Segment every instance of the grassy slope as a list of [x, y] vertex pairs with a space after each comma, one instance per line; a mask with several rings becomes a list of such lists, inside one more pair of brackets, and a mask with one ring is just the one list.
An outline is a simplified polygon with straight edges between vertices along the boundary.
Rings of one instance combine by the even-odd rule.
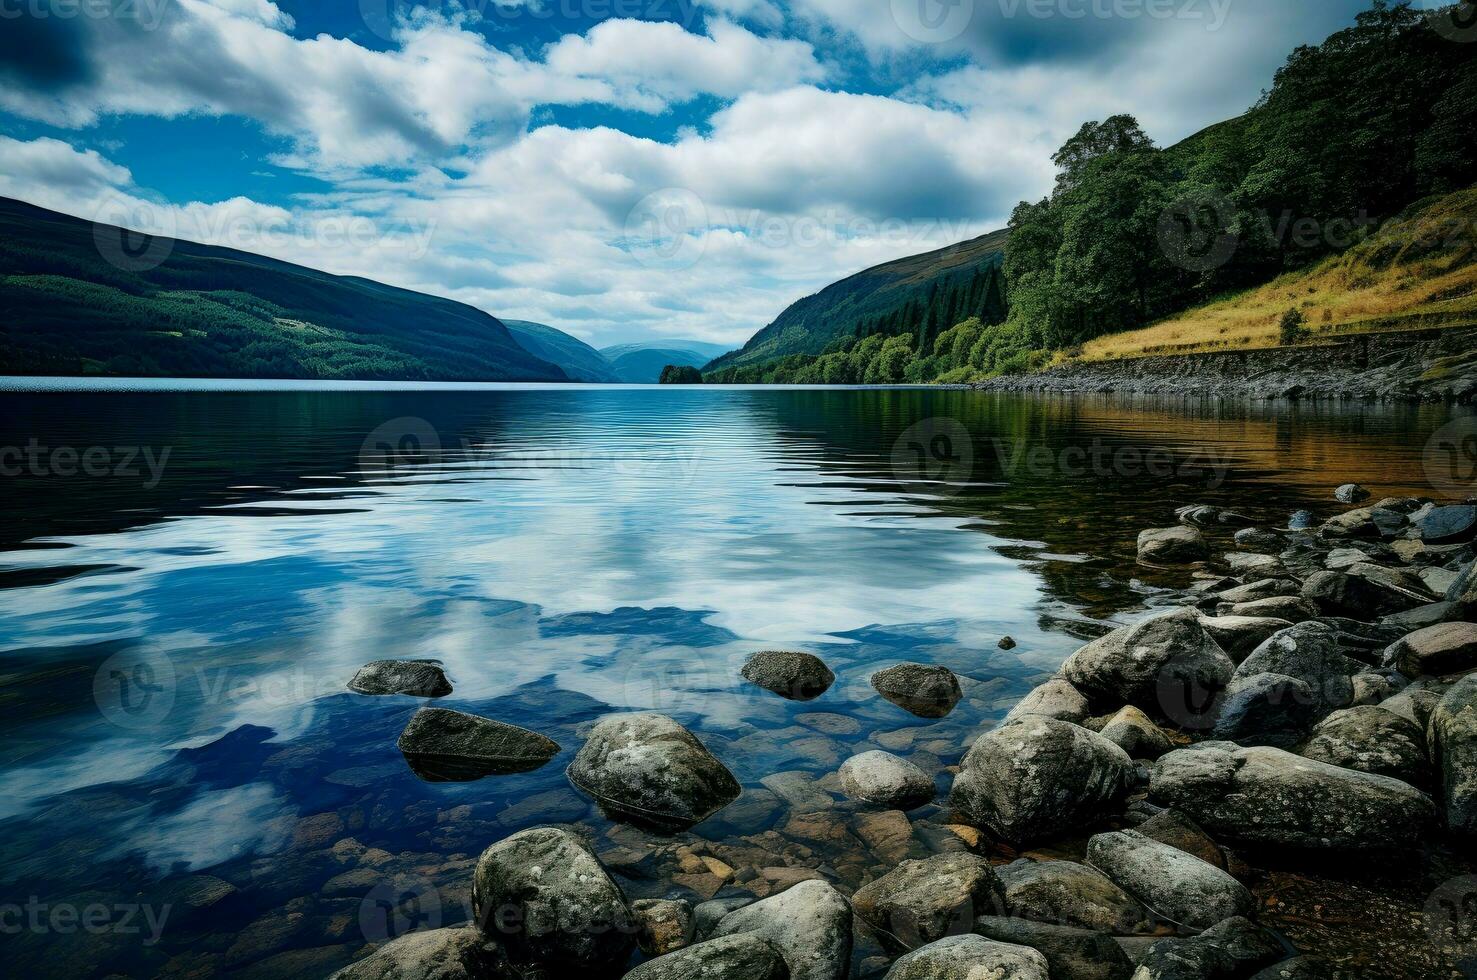
[[904, 258], [860, 272], [790, 306], [772, 323], [758, 333], [739, 351], [724, 355], [707, 366], [711, 369], [762, 363], [795, 353], [820, 354], [835, 338], [852, 335], [858, 323], [884, 315], [907, 304], [910, 299], [924, 300], [935, 281], [945, 290], [955, 281], [968, 281], [983, 264], [1001, 260], [1007, 232], [1001, 231], [930, 253]]
[[342, 277], [239, 251], [179, 241], [169, 243], [168, 257], [154, 269], [128, 273], [103, 259], [93, 223], [0, 198], [0, 374], [24, 374], [447, 380], [565, 380], [562, 370], [522, 349], [498, 319], [463, 304], [358, 278]]
[[519, 344], [537, 357], [559, 366], [572, 380], [593, 383], [614, 383], [617, 378], [606, 358], [597, 350], [574, 337], [547, 325], [531, 322], [506, 319], [502, 321]]
[[1313, 338], [1416, 328], [1472, 326], [1477, 323], [1477, 191], [1476, 187], [1417, 205], [1358, 245], [1311, 268], [1285, 275], [1271, 282], [1185, 312], [1141, 329], [1100, 337], [1084, 345], [1079, 359], [1088, 360], [1278, 346], [1279, 322], [1288, 308], [1301, 308]]

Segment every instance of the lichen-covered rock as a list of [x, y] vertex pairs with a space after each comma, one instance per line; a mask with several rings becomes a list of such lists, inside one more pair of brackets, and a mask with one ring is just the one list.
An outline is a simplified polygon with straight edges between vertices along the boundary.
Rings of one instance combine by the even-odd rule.
[[757, 935], [739, 934], [706, 941], [643, 963], [626, 975], [625, 980], [742, 980], [787, 980], [789, 973], [784, 961], [773, 945]]
[[1385, 663], [1399, 669], [1404, 675], [1413, 678], [1425, 675], [1438, 676], [1477, 669], [1477, 623], [1465, 622], [1447, 622], [1414, 631], [1391, 645], [1385, 653]]
[[1125, 706], [1112, 716], [1098, 733], [1120, 747], [1133, 759], [1156, 759], [1174, 747], [1168, 737], [1143, 711], [1131, 706]]
[[1244, 748], [1228, 742], [1207, 742], [1169, 753], [1157, 762], [1151, 775], [1150, 797], [1155, 803], [1179, 809], [1219, 839], [1234, 842], [1306, 849], [1409, 848], [1417, 846], [1436, 818], [1431, 798], [1405, 783], [1385, 777], [1343, 769], [1271, 747]]
[[1065, 926], [1034, 922], [1022, 918], [985, 916], [976, 919], [975, 932], [988, 939], [1037, 950], [1047, 959], [1051, 980], [1128, 980], [1134, 966], [1117, 942], [1105, 933]]
[[1264, 641], [1281, 630], [1294, 625], [1292, 621], [1276, 617], [1258, 616], [1226, 615], [1214, 617], [1200, 616], [1200, 624], [1233, 662], [1239, 664]]
[[1087, 855], [1089, 863], [1146, 906], [1175, 922], [1203, 930], [1233, 915], [1250, 915], [1255, 904], [1252, 895], [1242, 884], [1223, 870], [1183, 851], [1130, 830], [1096, 835], [1089, 841]]
[[1152, 945], [1132, 976], [1132, 980], [1236, 980], [1285, 955], [1283, 948], [1275, 938], [1243, 917], [1235, 917], [1218, 924], [1195, 937], [1163, 939]]
[[835, 680], [834, 673], [818, 658], [809, 653], [786, 651], [762, 651], [752, 656], [741, 672], [746, 679], [764, 689], [790, 700], [805, 701], [813, 700], [828, 690]]
[[1288, 748], [1299, 744], [1318, 720], [1320, 705], [1309, 685], [1303, 680], [1278, 673], [1262, 673], [1250, 676], [1234, 678], [1223, 700], [1213, 733], [1214, 738], [1246, 745], [1271, 745]]
[[683, 948], [693, 941], [694, 933], [693, 909], [686, 900], [648, 899], [634, 901], [630, 906], [634, 922], [638, 928], [638, 942], [643, 953], [652, 957], [659, 957]]
[[484, 934], [502, 944], [514, 966], [537, 966], [568, 970], [607, 969], [624, 962], [636, 945], [636, 928], [622, 891], [584, 844], [568, 831], [552, 828], [537, 828], [521, 832], [487, 848], [476, 863], [472, 892], [475, 921]]
[[610, 817], [661, 831], [683, 830], [701, 821], [739, 797], [742, 788], [729, 770], [689, 731], [670, 718], [656, 713], [619, 714], [599, 721], [567, 771], [573, 786], [595, 798]]
[[948, 853], [922, 860], [904, 861], [888, 873], [862, 887], [851, 898], [854, 912], [895, 948], [915, 949], [951, 935], [969, 934], [978, 915], [999, 915], [1005, 910], [1004, 889], [991, 865], [983, 858], [969, 853]]
[[1115, 708], [1126, 703], [1185, 725], [1201, 716], [1232, 676], [1236, 666], [1205, 629], [1194, 610], [1183, 610], [1115, 630], [1079, 649], [1063, 664], [1062, 675], [1090, 698]]
[[1146, 529], [1138, 535], [1137, 549], [1139, 562], [1151, 564], [1174, 564], [1198, 561], [1208, 558], [1209, 550], [1203, 535], [1196, 528], [1185, 526]]
[[1439, 779], [1447, 824], [1453, 832], [1470, 835], [1477, 834], [1477, 673], [1463, 678], [1444, 695], [1431, 714], [1427, 736], [1433, 762]]
[[1290, 596], [1272, 596], [1260, 599], [1235, 603], [1218, 607], [1218, 611], [1222, 617], [1231, 617], [1253, 619], [1280, 619], [1291, 625], [1301, 623], [1318, 617], [1319, 609], [1312, 603], [1296, 595]]
[[1424, 728], [1413, 721], [1376, 705], [1365, 705], [1334, 712], [1315, 727], [1309, 739], [1299, 750], [1304, 757], [1343, 768], [1395, 778], [1419, 788], [1427, 788], [1431, 782], [1431, 771], [1426, 749]]
[[853, 938], [851, 906], [830, 884], [813, 880], [801, 882], [780, 893], [729, 913], [715, 926], [714, 937], [748, 934], [766, 940], [777, 950], [788, 966], [791, 980], [841, 980], [848, 975]]
[[957, 677], [947, 667], [914, 663], [902, 663], [875, 673], [871, 679], [872, 686], [887, 700], [918, 716], [928, 718], [941, 718], [950, 713], [963, 696]]
[[1294, 596], [1299, 596], [1301, 586], [1299, 582], [1290, 578], [1267, 578], [1219, 591], [1216, 596], [1220, 601], [1230, 604], [1247, 603], [1268, 598]]
[[511, 977], [502, 948], [472, 927], [458, 927], [411, 932], [383, 946], [367, 957], [345, 967], [332, 975], [328, 980], [502, 980]]
[[1091, 712], [1087, 698], [1068, 681], [1060, 677], [1053, 677], [1028, 693], [1006, 716], [1005, 724], [1029, 715], [1037, 715], [1080, 724], [1088, 718]]
[[1152, 931], [1149, 914], [1143, 905], [1101, 873], [1084, 865], [1067, 861], [1034, 861], [1022, 859], [995, 870], [1004, 888], [1006, 910], [1010, 916], [1039, 922], [1063, 925], [1117, 935], [1135, 935]]
[[899, 958], [887, 974], [885, 980], [1037, 980], [1050, 980], [1049, 967], [1046, 958], [1037, 950], [989, 940], [977, 935], [949, 937]]
[[1330, 712], [1352, 704], [1353, 692], [1352, 677], [1366, 668], [1346, 655], [1340, 645], [1339, 632], [1324, 623], [1308, 621], [1276, 633], [1256, 649], [1236, 670], [1236, 679], [1244, 682], [1263, 673], [1294, 678], [1306, 684], [1314, 700], [1312, 711], [1314, 723]]
[[1356, 483], [1350, 483], [1339, 486], [1334, 492], [1334, 498], [1341, 503], [1350, 504], [1362, 502], [1371, 496], [1370, 492]]
[[1088, 826], [1117, 811], [1136, 780], [1133, 762], [1121, 748], [1096, 733], [1072, 724], [1042, 717], [1028, 717], [981, 736], [966, 754], [951, 789], [950, 802], [976, 825], [1017, 846]]
[[910, 810], [932, 801], [935, 795], [934, 780], [915, 764], [886, 752], [873, 750], [854, 756], [842, 764], [839, 775], [843, 792], [852, 799], [893, 809]]
[[1333, 973], [1325, 962], [1311, 957], [1299, 956], [1269, 966], [1253, 975], [1249, 980], [1334, 980]]
[[560, 746], [545, 736], [494, 720], [439, 707], [426, 707], [418, 710], [399, 737], [397, 745], [414, 772], [428, 781], [465, 781], [489, 775], [529, 772], [538, 769], [560, 752]]
[[1259, 527], [1248, 527], [1237, 530], [1232, 538], [1238, 547], [1253, 551], [1266, 552], [1276, 552], [1285, 547], [1286, 541], [1283, 535], [1275, 530]]
[[430, 660], [383, 660], [369, 663], [360, 668], [348, 684], [349, 690], [366, 695], [400, 695], [433, 698], [451, 694], [453, 689], [439, 662]]

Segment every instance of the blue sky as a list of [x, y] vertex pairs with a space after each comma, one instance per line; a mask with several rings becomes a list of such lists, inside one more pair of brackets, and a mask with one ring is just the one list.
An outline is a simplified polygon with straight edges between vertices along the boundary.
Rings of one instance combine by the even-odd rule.
[[1288, 53], [1351, 22], [1366, 0], [464, 0], [0, 0], [0, 193], [85, 217], [217, 243], [453, 297], [505, 317], [546, 322], [598, 345], [678, 336], [738, 345], [796, 299], [874, 263], [943, 246], [1000, 227], [1015, 203], [1050, 189], [1052, 152], [1085, 120], [1130, 111], [1165, 145], [1251, 106]]

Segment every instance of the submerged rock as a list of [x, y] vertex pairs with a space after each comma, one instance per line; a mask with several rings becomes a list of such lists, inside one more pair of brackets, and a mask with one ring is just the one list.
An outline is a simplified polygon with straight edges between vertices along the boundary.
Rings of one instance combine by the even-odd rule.
[[490, 719], [442, 708], [426, 707], [417, 711], [398, 739], [397, 745], [414, 772], [427, 781], [469, 781], [489, 775], [529, 772], [538, 769], [560, 752], [560, 745], [542, 735]]
[[951, 937], [914, 951], [900, 958], [887, 974], [885, 980], [980, 980], [984, 978], [999, 978], [1003, 980], [1050, 980], [1049, 967], [1046, 959], [1038, 950], [993, 941], [975, 935]]
[[1447, 823], [1453, 832], [1470, 835], [1477, 834], [1477, 673], [1463, 678], [1444, 695], [1431, 714], [1428, 733], [1431, 756], [1440, 781]]
[[1398, 669], [1405, 675], [1412, 678], [1428, 675], [1438, 676], [1477, 669], [1477, 624], [1466, 622], [1448, 622], [1416, 630], [1390, 646], [1385, 653], [1385, 663]]
[[345, 967], [332, 975], [328, 980], [499, 980], [512, 977], [501, 947], [471, 926], [411, 932], [383, 946], [369, 956]]
[[1428, 787], [1431, 781], [1431, 772], [1426, 750], [1424, 728], [1413, 721], [1376, 705], [1364, 705], [1335, 712], [1319, 723], [1300, 752], [1304, 757], [1343, 768], [1395, 778], [1420, 788]]
[[1204, 537], [1197, 529], [1186, 525], [1167, 528], [1146, 529], [1139, 534], [1137, 543], [1138, 561], [1152, 564], [1173, 564], [1194, 562], [1208, 558], [1209, 550]]
[[749, 934], [767, 941], [777, 950], [788, 966], [791, 980], [841, 980], [848, 975], [853, 938], [851, 906], [831, 885], [821, 881], [803, 881], [781, 893], [731, 912], [720, 920], [714, 930], [715, 937]]
[[935, 795], [934, 781], [915, 764], [880, 750], [875, 750], [862, 753], [847, 760], [840, 769], [841, 786], [844, 793], [853, 799], [898, 810], [910, 810], [932, 801]]
[[1181, 850], [1131, 830], [1100, 834], [1089, 840], [1087, 854], [1089, 863], [1146, 906], [1175, 922], [1203, 930], [1231, 916], [1251, 914], [1255, 903], [1252, 895], [1243, 885], [1223, 870]]
[[596, 799], [609, 816], [660, 831], [682, 830], [696, 824], [738, 798], [742, 789], [730, 771], [689, 731], [670, 718], [653, 712], [609, 716], [597, 724], [567, 771], [573, 786]]
[[452, 693], [453, 689], [439, 662], [430, 660], [383, 660], [369, 663], [359, 669], [348, 685], [350, 690], [364, 695], [402, 695], [418, 697], [441, 697]]
[[995, 870], [1005, 891], [1005, 905], [1009, 915], [1038, 922], [1058, 924], [1118, 935], [1142, 934], [1151, 931], [1150, 916], [1144, 906], [1100, 872], [1081, 864], [1067, 861], [1034, 861], [1022, 859]]
[[624, 962], [636, 945], [636, 927], [621, 890], [584, 844], [568, 831], [551, 828], [538, 828], [518, 833], [485, 849], [476, 864], [472, 892], [475, 920], [482, 932], [503, 944], [514, 966], [536, 966], [573, 971], [611, 968]]
[[902, 663], [875, 673], [871, 679], [872, 686], [887, 700], [920, 717], [929, 718], [940, 718], [949, 714], [963, 696], [956, 676], [946, 667], [913, 663]]
[[1028, 717], [981, 736], [965, 755], [950, 794], [951, 803], [976, 825], [1017, 846], [1088, 826], [1117, 811], [1135, 781], [1135, 768], [1129, 756], [1114, 743], [1080, 726], [1044, 717]]
[[1151, 776], [1150, 797], [1154, 802], [1180, 810], [1222, 840], [1300, 849], [1410, 848], [1417, 846], [1434, 821], [1435, 808], [1430, 798], [1408, 784], [1389, 778], [1340, 768], [1270, 747], [1243, 748], [1229, 742], [1207, 742], [1169, 753], [1157, 762]]
[[693, 909], [686, 900], [649, 899], [634, 901], [630, 906], [634, 921], [638, 928], [638, 943], [643, 953], [656, 958], [687, 946], [692, 941], [694, 934]]
[[784, 961], [773, 945], [757, 935], [741, 934], [709, 940], [645, 962], [626, 975], [625, 980], [691, 980], [696, 977], [705, 980], [788, 980], [789, 973]]
[[1047, 960], [1051, 980], [1127, 980], [1135, 967], [1118, 943], [1107, 934], [1073, 927], [1034, 922], [1022, 918], [983, 916], [976, 920], [975, 931], [986, 938], [1013, 945], [1029, 947], [1041, 953]]
[[742, 676], [754, 684], [789, 700], [806, 701], [813, 700], [828, 690], [835, 680], [835, 675], [820, 659], [808, 653], [780, 651], [763, 651], [753, 655], [742, 670]]
[[978, 915], [1000, 915], [1005, 909], [1004, 888], [987, 859], [966, 853], [949, 853], [922, 860], [905, 861], [886, 874], [856, 891], [851, 903], [857, 915], [894, 946], [905, 949], [915, 949], [951, 935], [969, 934]]
[[1079, 649], [1063, 664], [1062, 675], [1089, 697], [1115, 707], [1127, 704], [1164, 716], [1187, 727], [1204, 727], [1213, 698], [1227, 685], [1236, 666], [1205, 629], [1194, 610], [1183, 610], [1115, 630]]

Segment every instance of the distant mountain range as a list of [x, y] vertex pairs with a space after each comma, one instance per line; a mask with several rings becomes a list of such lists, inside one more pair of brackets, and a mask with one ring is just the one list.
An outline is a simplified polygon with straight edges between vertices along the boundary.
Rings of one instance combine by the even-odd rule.
[[593, 383], [630, 384], [656, 384], [666, 366], [674, 365], [700, 368], [732, 348], [698, 341], [678, 340], [623, 344], [597, 350], [574, 337], [547, 325], [526, 321], [504, 320], [515, 339], [531, 353], [560, 367], [572, 380]]
[[647, 384], [658, 383], [664, 366], [671, 365], [701, 368], [718, 357], [730, 351], [730, 347], [695, 341], [674, 339], [667, 340], [619, 345], [603, 348], [600, 352], [608, 361], [621, 382]]
[[249, 253], [165, 238], [149, 238], [0, 197], [0, 374], [319, 379], [376, 379], [510, 381], [565, 381], [568, 375], [551, 361], [528, 352], [496, 317], [464, 304], [359, 278], [337, 276]]
[[895, 260], [853, 275], [791, 305], [739, 350], [718, 358], [706, 367], [707, 371], [761, 364], [794, 354], [821, 354], [836, 340], [853, 337], [870, 325], [910, 306], [925, 307], [931, 296], [945, 294], [967, 285], [982, 269], [1001, 263], [1008, 232], [1002, 230], [936, 251]]

